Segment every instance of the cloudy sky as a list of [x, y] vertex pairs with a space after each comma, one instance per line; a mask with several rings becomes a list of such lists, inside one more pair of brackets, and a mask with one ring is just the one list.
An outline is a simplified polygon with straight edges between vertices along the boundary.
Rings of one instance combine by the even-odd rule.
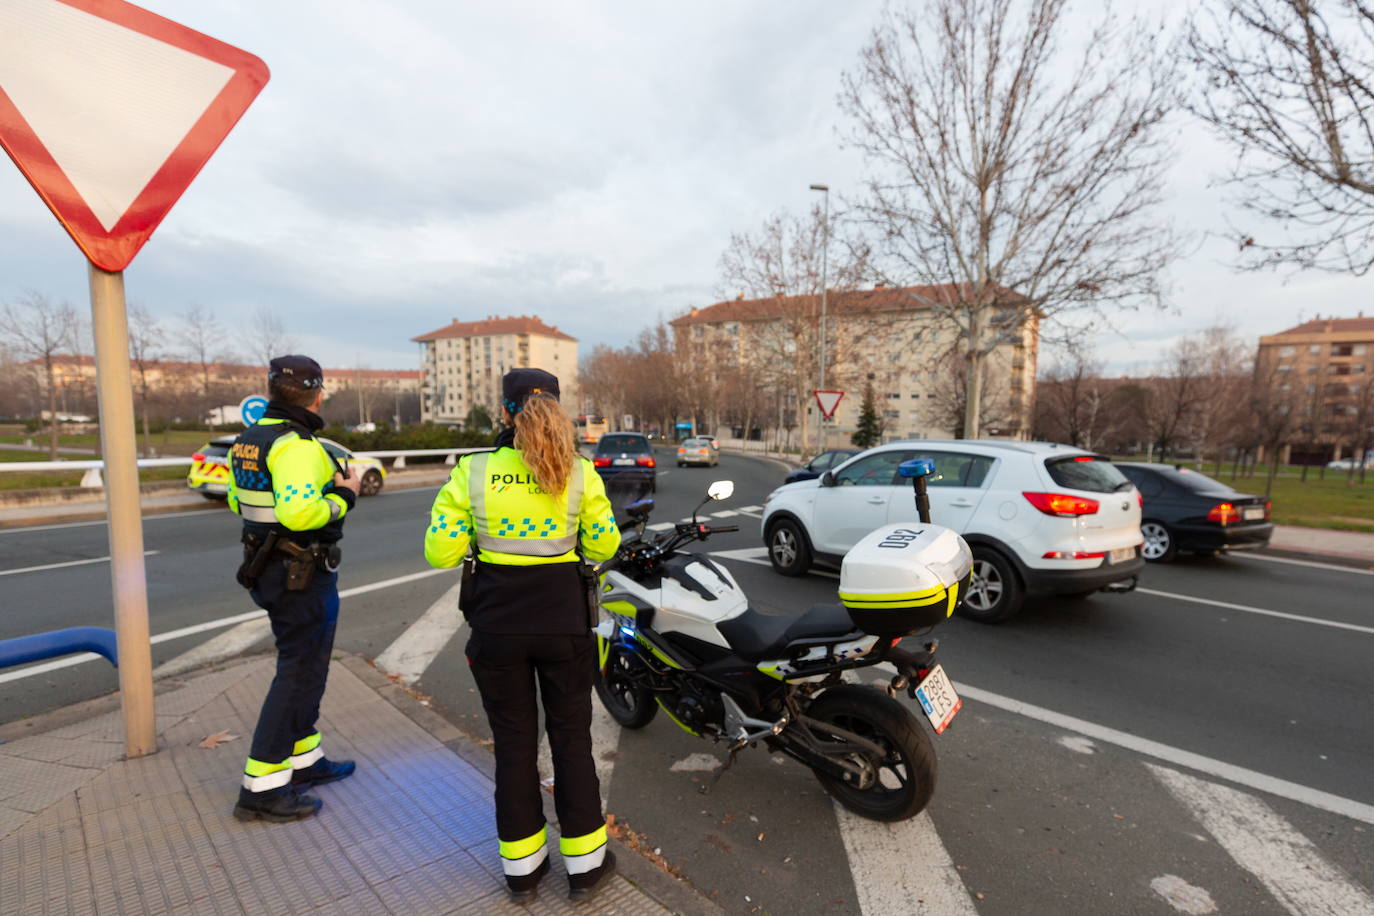
[[[291, 337], [328, 366], [416, 367], [413, 337], [459, 319], [534, 313], [591, 345], [626, 343], [644, 325], [716, 299], [718, 258], [731, 232], [753, 229], [779, 208], [801, 211], [815, 201], [807, 185], [825, 181], [838, 196], [858, 190], [864, 164], [838, 141], [844, 126], [835, 101], [841, 73], [851, 67], [882, 6], [879, 0], [699, 0], [695, 3], [415, 0], [393, 4], [347, 0], [151, 0], [142, 6], [261, 56], [273, 71], [265, 91], [125, 274], [128, 296], [169, 321], [192, 303], [213, 307], [231, 333], [264, 304], [279, 308]], [[1360, 280], [1321, 274], [1291, 277], [1237, 274], [1228, 267], [1229, 243], [1201, 235], [1197, 250], [1173, 271], [1173, 306], [1165, 313], [1123, 314], [1097, 344], [1114, 371], [1141, 371], [1181, 334], [1223, 321], [1251, 339], [1314, 316], [1368, 311]], [[0, 302], [32, 290], [88, 308], [84, 259], [16, 170], [0, 160]], [[1226, 163], [1226, 151], [1181, 120], [1170, 212], [1185, 228], [1202, 233], [1227, 226], [1222, 194], [1207, 182]]]

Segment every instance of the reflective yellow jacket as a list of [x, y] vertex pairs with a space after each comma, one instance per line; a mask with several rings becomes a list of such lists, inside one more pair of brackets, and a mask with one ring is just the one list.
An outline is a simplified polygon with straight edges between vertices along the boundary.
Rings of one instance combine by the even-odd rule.
[[534, 566], [578, 561], [579, 555], [595, 563], [611, 558], [622, 540], [602, 480], [588, 459], [578, 456], [564, 492], [554, 497], [541, 490], [518, 449], [506, 447], [462, 456], [434, 502], [425, 541], [425, 557], [433, 567], [450, 568], [459, 565], [475, 539], [479, 561], [505, 566]]
[[[327, 491], [338, 467], [319, 441], [312, 438], [304, 439], [294, 430], [273, 429], [288, 422], [280, 419], [264, 418], [238, 438], [230, 452], [231, 472], [228, 488], [228, 506], [247, 521], [262, 524], [277, 523], [292, 531], [314, 531], [342, 519], [350, 507], [344, 496]], [[266, 451], [266, 475], [262, 475], [264, 447]]]

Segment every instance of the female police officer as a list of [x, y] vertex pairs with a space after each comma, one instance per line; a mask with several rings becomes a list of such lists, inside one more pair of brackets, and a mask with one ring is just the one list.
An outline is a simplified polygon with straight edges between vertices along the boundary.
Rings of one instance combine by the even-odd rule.
[[510, 892], [517, 901], [532, 898], [549, 866], [537, 761], [539, 739], [536, 682], [542, 698], [554, 769], [554, 794], [571, 900], [590, 898], [614, 872], [615, 860], [608, 848], [590, 737], [592, 676], [596, 657], [579, 563], [611, 558], [621, 539], [604, 487], [591, 462], [577, 453], [572, 424], [558, 401], [558, 379], [540, 369], [515, 369], [503, 378], [503, 417], [509, 425], [497, 438], [494, 450], [463, 456], [434, 502], [425, 543], [426, 560], [435, 567], [457, 567], [474, 543], [477, 563], [462, 603], [472, 630], [466, 653], [493, 732], [496, 763], [496, 810], [500, 856]]

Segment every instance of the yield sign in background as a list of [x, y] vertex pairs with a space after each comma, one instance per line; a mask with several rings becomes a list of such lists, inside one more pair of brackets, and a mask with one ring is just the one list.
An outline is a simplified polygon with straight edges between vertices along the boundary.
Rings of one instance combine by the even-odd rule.
[[130, 262], [268, 81], [268, 67], [257, 57], [120, 0], [3, 0], [0, 4], [0, 143], [90, 260], [105, 271], [118, 272]]
[[824, 418], [831, 419], [839, 403], [844, 395], [844, 391], [822, 390], [815, 390], [813, 393]]

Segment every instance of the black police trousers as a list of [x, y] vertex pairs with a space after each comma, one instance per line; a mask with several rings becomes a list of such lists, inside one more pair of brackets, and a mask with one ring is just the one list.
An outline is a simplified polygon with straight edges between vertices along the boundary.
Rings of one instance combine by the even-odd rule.
[[539, 714], [535, 685], [542, 700], [553, 765], [555, 805], [562, 837], [582, 837], [604, 826], [590, 731], [595, 644], [593, 636], [492, 634], [474, 631], [465, 650], [493, 733], [496, 770], [495, 804], [499, 839], [507, 843], [521, 841], [539, 832], [545, 825], [537, 764], [539, 741]]
[[250, 593], [254, 601], [268, 612], [278, 655], [275, 675], [265, 698], [253, 738], [250, 755], [253, 760], [269, 763], [279, 763], [292, 756], [295, 743], [314, 734], [325, 687], [340, 603], [337, 588], [337, 573], [316, 569], [309, 587], [301, 591], [287, 591], [286, 586], [286, 563], [273, 559]]

